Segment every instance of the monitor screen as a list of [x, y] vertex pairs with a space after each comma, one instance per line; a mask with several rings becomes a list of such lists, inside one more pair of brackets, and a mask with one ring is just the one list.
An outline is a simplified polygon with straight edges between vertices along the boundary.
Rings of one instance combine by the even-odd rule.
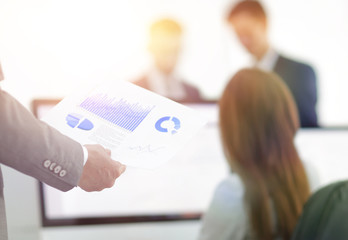
[[320, 128], [316, 129], [302, 129], [296, 134], [295, 143], [301, 159], [303, 162], [307, 163], [307, 166], [311, 167], [317, 176], [317, 181], [314, 186], [318, 187], [323, 186], [336, 181], [348, 179], [348, 128]]
[[[206, 126], [195, 136], [189, 142], [179, 153], [165, 165], [153, 170], [140, 169], [128, 167], [126, 171], [116, 182], [114, 187], [101, 192], [87, 193], [79, 188], [75, 188], [68, 192], [62, 192], [42, 183], [40, 188], [41, 194], [44, 226], [77, 224], [131, 222], [148, 221], [183, 220], [199, 219], [202, 213], [208, 206], [211, 197], [216, 186], [228, 173], [228, 168], [224, 158], [217, 129], [217, 109], [215, 103], [203, 104], [190, 105], [200, 114], [209, 120]], [[42, 118], [47, 110], [54, 106], [53, 102], [47, 102], [41, 101], [38, 105], [36, 100], [34, 111], [38, 118]]]
[[[199, 113], [209, 119], [208, 124], [172, 159], [165, 165], [154, 170], [147, 170], [128, 167], [126, 171], [116, 182], [114, 187], [101, 192], [87, 193], [79, 188], [75, 188], [68, 192], [62, 192], [44, 184], [40, 186], [43, 226], [96, 224], [153, 221], [184, 220], [198, 219], [208, 206], [216, 185], [229, 174], [229, 169], [224, 157], [219, 136], [218, 121], [218, 112], [217, 105], [213, 103], [189, 105]], [[348, 129], [302, 129], [296, 135], [295, 142], [302, 160], [308, 163], [317, 176], [315, 186], [319, 187], [334, 181], [348, 178]], [[41, 101], [34, 103], [34, 112], [40, 119], [53, 106], [59, 101]]]

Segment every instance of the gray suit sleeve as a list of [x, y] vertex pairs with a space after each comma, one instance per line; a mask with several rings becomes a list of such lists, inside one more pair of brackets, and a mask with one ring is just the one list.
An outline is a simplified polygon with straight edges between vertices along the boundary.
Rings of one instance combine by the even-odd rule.
[[61, 134], [57, 131], [46, 124], [36, 119], [35, 117], [10, 95], [0, 89], [0, 163], [13, 168], [23, 173], [31, 176], [53, 187], [63, 191], [67, 191], [76, 186], [82, 173], [83, 163], [83, 151], [81, 145], [73, 140]]

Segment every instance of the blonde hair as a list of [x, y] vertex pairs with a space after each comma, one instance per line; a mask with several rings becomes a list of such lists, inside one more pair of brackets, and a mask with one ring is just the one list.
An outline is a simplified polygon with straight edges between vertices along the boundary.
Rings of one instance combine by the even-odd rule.
[[151, 36], [158, 33], [164, 33], [180, 35], [182, 34], [182, 28], [179, 23], [171, 19], [167, 18], [163, 18], [153, 23], [150, 28], [150, 32]]

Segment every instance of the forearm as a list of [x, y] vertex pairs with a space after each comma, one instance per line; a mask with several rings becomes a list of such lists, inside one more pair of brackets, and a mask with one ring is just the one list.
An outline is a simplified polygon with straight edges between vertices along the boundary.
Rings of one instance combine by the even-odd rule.
[[13, 98], [6, 93], [0, 90], [0, 150], [0, 162], [38, 179], [58, 189], [65, 191], [70, 189], [78, 184], [82, 172], [83, 164], [83, 151], [80, 144], [61, 134], [44, 123], [34, 118], [35, 117]]

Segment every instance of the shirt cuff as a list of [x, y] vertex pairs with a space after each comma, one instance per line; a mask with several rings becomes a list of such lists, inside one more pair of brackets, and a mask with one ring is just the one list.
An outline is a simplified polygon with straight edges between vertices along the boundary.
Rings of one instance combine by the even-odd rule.
[[88, 159], [88, 151], [86, 147], [82, 145], [81, 144], [83, 151], [84, 158], [83, 161], [84, 159], [83, 167], [85, 165]]

